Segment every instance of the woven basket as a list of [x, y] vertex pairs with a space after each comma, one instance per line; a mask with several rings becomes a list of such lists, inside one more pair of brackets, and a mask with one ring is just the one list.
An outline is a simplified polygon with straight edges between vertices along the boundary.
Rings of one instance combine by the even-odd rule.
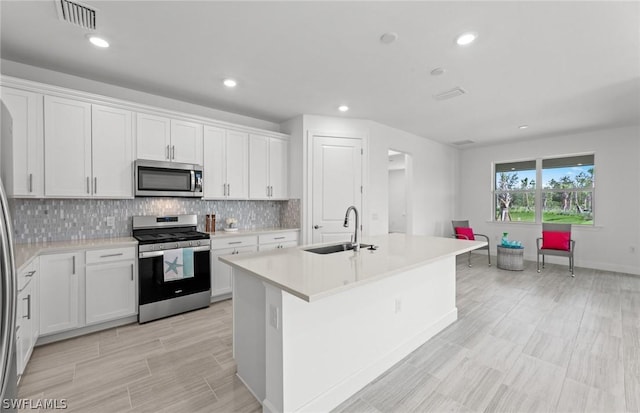
[[497, 267], [501, 269], [516, 271], [520, 271], [524, 270], [524, 262], [523, 258], [524, 248], [509, 248], [498, 246], [497, 257]]

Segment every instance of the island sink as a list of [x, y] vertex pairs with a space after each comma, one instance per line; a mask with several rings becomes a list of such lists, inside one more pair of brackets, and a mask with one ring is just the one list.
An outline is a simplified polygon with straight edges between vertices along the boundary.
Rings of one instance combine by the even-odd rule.
[[[329, 254], [346, 251], [355, 249], [351, 243], [341, 243], [341, 244], [319, 247], [307, 249], [305, 251], [314, 253], [319, 254]], [[367, 244], [360, 244], [360, 248], [367, 248], [371, 245]]]

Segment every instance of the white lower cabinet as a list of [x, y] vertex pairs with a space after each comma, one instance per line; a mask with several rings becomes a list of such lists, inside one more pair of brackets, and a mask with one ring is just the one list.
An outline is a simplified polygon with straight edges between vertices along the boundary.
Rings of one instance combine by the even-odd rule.
[[80, 280], [84, 278], [84, 254], [80, 252], [67, 253], [50, 255], [45, 255], [40, 258], [41, 275], [40, 280], [40, 335], [51, 334], [80, 327], [79, 306], [80, 299], [79, 288]]
[[37, 258], [19, 273], [18, 297], [16, 319], [16, 344], [17, 372], [18, 376], [22, 375], [27, 364], [30, 358], [34, 347], [39, 335], [38, 285], [39, 273], [39, 259]]
[[259, 251], [263, 251], [286, 248], [293, 247], [298, 245], [298, 231], [292, 231], [288, 232], [283, 232], [264, 234], [260, 235], [258, 241], [258, 247]]
[[[86, 324], [88, 325], [112, 320], [136, 314], [136, 261], [132, 259], [123, 259], [126, 254], [109, 250], [91, 251], [92, 255], [97, 252], [100, 256], [106, 256], [103, 262], [99, 261], [94, 263], [90, 262], [90, 253], [87, 251], [86, 284]], [[113, 262], [107, 258], [122, 258]], [[134, 251], [131, 255], [135, 255], [135, 248], [130, 248]]]
[[257, 236], [240, 236], [238, 237], [226, 237], [222, 239], [213, 239], [211, 247], [211, 284], [212, 298], [229, 295], [232, 291], [233, 280], [232, 277], [232, 268], [218, 260], [220, 256], [254, 252], [257, 251]]
[[129, 246], [40, 256], [42, 273], [40, 280], [40, 334], [49, 335], [131, 316], [137, 314], [137, 255], [135, 246]]

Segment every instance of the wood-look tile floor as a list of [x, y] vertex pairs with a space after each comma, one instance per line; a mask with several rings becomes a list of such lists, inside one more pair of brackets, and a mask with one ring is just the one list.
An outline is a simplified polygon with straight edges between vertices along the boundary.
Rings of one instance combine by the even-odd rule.
[[[458, 260], [457, 291], [458, 320], [334, 410], [338, 413], [367, 412], [640, 412], [640, 277], [623, 274], [577, 268], [575, 279], [568, 276], [566, 266], [549, 265], [541, 274], [535, 272], [535, 263], [526, 262], [525, 272], [512, 272], [486, 266], [486, 257], [473, 255], [473, 268], [466, 267], [466, 256]], [[201, 310], [142, 325], [134, 324], [36, 348], [19, 388], [19, 398], [66, 398], [71, 412], [257, 412], [263, 409], [235, 376], [235, 364], [231, 356], [231, 301], [226, 301]]]

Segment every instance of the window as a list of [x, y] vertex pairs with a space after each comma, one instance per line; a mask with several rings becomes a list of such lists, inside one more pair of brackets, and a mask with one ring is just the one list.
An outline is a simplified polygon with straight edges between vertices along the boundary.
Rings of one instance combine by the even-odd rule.
[[510, 163], [496, 164], [495, 171], [495, 219], [499, 221], [512, 221], [535, 222], [535, 215], [536, 161], [511, 162]]
[[593, 225], [594, 181], [594, 154], [503, 163], [495, 163], [494, 168], [494, 183], [493, 194], [495, 217], [495, 221], [569, 223], [574, 224]]

